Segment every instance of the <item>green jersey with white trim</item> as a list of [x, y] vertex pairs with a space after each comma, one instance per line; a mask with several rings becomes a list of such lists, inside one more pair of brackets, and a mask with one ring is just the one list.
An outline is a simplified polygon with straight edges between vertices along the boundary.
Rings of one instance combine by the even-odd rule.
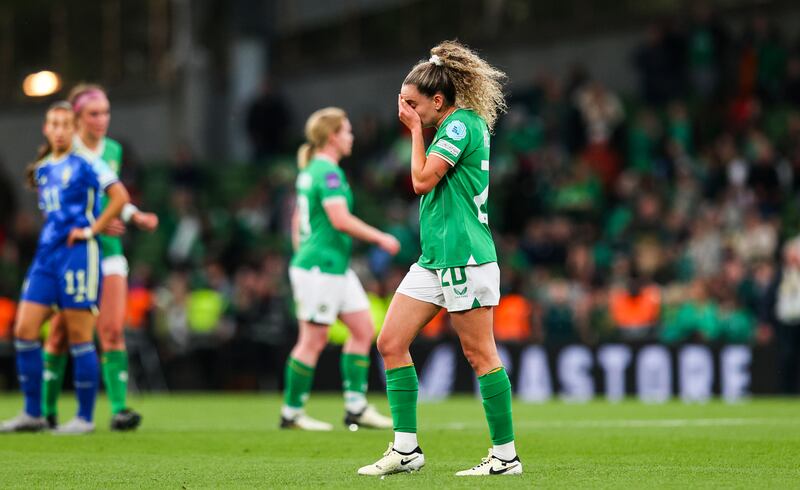
[[[78, 135], [74, 135], [73, 144], [77, 151], [84, 152], [96, 157], [101, 158], [118, 177], [121, 171], [122, 157], [122, 147], [118, 142], [108, 137], [104, 137], [99, 146], [95, 151], [89, 149], [83, 142]], [[100, 244], [103, 258], [124, 255], [121, 237], [108, 236], [106, 235], [99, 235], [98, 240]], [[101, 209], [105, 209], [109, 200], [107, 195], [103, 193], [101, 199]]]
[[422, 197], [420, 205], [420, 234], [422, 254], [418, 261], [420, 266], [430, 269], [439, 269], [496, 262], [497, 258], [494, 244], [488, 223], [488, 211], [490, 134], [485, 121], [471, 109], [457, 109], [443, 121], [427, 151], [427, 155], [435, 154], [449, 163], [452, 167], [432, 191]]
[[341, 168], [327, 159], [316, 157], [299, 173], [296, 183], [297, 200], [296, 205], [299, 221], [300, 244], [291, 261], [291, 266], [309, 270], [316, 268], [325, 273], [338, 275], [345, 274], [349, 265], [353, 239], [346, 233], [336, 230], [331, 223], [324, 208], [325, 202], [343, 201], [352, 213], [353, 207], [353, 196], [349, 185]]

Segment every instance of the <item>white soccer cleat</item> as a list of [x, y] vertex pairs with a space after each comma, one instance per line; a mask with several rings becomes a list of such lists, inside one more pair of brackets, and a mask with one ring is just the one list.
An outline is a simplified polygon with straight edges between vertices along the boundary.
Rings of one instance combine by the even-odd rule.
[[392, 418], [381, 415], [373, 405], [368, 405], [359, 415], [351, 412], [346, 412], [345, 425], [349, 427], [354, 424], [360, 427], [379, 429], [391, 429], [393, 426], [393, 422]]
[[95, 424], [80, 417], [76, 417], [65, 424], [59, 426], [51, 432], [54, 434], [59, 435], [79, 435], [92, 433], [95, 429]]
[[43, 417], [34, 417], [23, 411], [14, 418], [0, 423], [0, 433], [25, 432], [38, 432], [47, 428], [47, 423]]
[[292, 418], [288, 418], [281, 416], [280, 428], [285, 429], [297, 429], [311, 431], [333, 431], [333, 425], [329, 423], [315, 419], [303, 413], [302, 413]]
[[375, 463], [362, 467], [358, 471], [358, 475], [373, 476], [380, 476], [406, 472], [418, 471], [425, 465], [425, 459], [422, 450], [418, 447], [410, 453], [404, 454], [394, 450], [393, 443], [390, 443], [383, 457]]
[[505, 475], [520, 475], [523, 471], [522, 465], [517, 455], [512, 461], [504, 461], [494, 456], [491, 449], [489, 449], [488, 457], [482, 459], [481, 463], [470, 469], [457, 472], [455, 476], [482, 476]]

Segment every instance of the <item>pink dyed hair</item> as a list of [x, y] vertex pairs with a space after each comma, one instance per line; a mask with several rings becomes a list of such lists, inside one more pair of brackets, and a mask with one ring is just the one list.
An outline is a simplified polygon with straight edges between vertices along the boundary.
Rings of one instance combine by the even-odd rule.
[[89, 100], [107, 99], [106, 93], [99, 89], [95, 88], [90, 88], [92, 89], [87, 90], [76, 97], [73, 103], [73, 111], [78, 115], [83, 108]]

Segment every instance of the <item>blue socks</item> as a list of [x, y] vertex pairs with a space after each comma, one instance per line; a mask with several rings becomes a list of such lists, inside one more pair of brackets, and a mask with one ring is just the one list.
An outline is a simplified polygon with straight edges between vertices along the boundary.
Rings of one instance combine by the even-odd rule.
[[[43, 358], [41, 342], [17, 339], [15, 343], [18, 378], [24, 397], [24, 409], [27, 414], [33, 417], [42, 417], [42, 409]], [[81, 343], [70, 346], [74, 367], [74, 385], [78, 402], [78, 416], [88, 421], [92, 421], [99, 380], [99, 365], [94, 343]]]
[[43, 362], [41, 342], [16, 339], [15, 341], [17, 369], [19, 382], [24, 396], [24, 409], [27, 414], [33, 417], [41, 417], [43, 366]]
[[88, 421], [92, 421], [99, 381], [99, 365], [95, 347], [93, 343], [71, 344], [70, 349], [73, 360], [74, 372], [73, 370], [74, 386], [78, 403], [78, 417]]

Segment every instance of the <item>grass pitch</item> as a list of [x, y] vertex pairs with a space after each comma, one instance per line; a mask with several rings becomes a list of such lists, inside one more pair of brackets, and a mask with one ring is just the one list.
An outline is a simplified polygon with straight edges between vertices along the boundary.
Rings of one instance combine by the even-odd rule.
[[[98, 432], [89, 436], [56, 436], [49, 434], [16, 434], [0, 436], [0, 488], [163, 488], [184, 489], [229, 487], [244, 488], [319, 487], [346, 488], [523, 488], [542, 487], [575, 488], [720, 488], [800, 488], [800, 399], [760, 399], [732, 406], [716, 402], [703, 405], [647, 405], [634, 401], [612, 404], [600, 401], [578, 406], [556, 402], [540, 405], [514, 404], [517, 442], [525, 473], [521, 477], [455, 478], [453, 473], [478, 463], [491, 446], [479, 399], [461, 396], [442, 403], [422, 404], [419, 411], [420, 439], [428, 464], [419, 474], [387, 476], [384, 480], [356, 475], [356, 469], [379, 458], [391, 439], [391, 432], [360, 430], [352, 433], [341, 425], [342, 409], [340, 397], [314, 394], [307, 409], [312, 416], [338, 423], [332, 434], [277, 430], [279, 398], [274, 395], [201, 394], [137, 397], [130, 403], [145, 416], [139, 432], [122, 434], [108, 432], [108, 405], [102, 396], [97, 407]], [[12, 417], [21, 407], [20, 396], [1, 395], [0, 418]], [[67, 420], [75, 408], [68, 393], [62, 403], [62, 420]], [[375, 393], [371, 399], [386, 412], [385, 398]]]

